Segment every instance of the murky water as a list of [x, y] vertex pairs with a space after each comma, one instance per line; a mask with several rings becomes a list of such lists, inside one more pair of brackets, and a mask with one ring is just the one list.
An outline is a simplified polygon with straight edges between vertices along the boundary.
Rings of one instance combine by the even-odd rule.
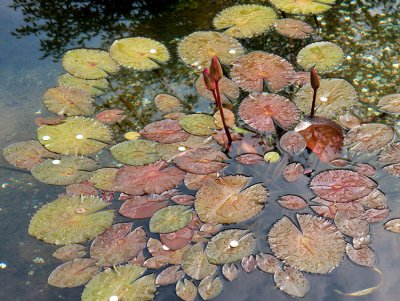
[[[57, 76], [63, 71], [58, 60], [64, 51], [79, 45], [107, 48], [114, 39], [127, 36], [146, 36], [164, 43], [172, 51], [172, 58], [166, 67], [160, 71], [141, 73], [125, 71], [113, 77], [113, 86], [118, 88], [98, 102], [101, 106], [128, 109], [132, 111], [130, 118], [124, 123], [122, 131], [138, 128], [159, 117], [150, 102], [159, 91], [172, 93], [186, 100], [186, 106], [204, 112], [213, 112], [206, 101], [198, 97], [192, 87], [196, 76], [177, 59], [175, 48], [179, 39], [196, 30], [208, 30], [212, 28], [211, 21], [217, 12], [231, 5], [233, 1], [135, 1], [136, 9], [131, 11], [129, 1], [122, 1], [127, 7], [102, 6], [103, 1], [92, 1], [99, 9], [90, 17], [77, 11], [77, 1], [49, 1], [46, 9], [35, 1], [14, 0], [17, 10], [10, 8], [14, 1], [0, 1], [0, 147], [22, 140], [35, 139], [36, 126], [33, 121], [44, 109], [42, 105], [42, 93], [48, 88], [56, 85]], [[321, 36], [342, 46], [347, 55], [342, 68], [326, 76], [342, 77], [351, 81], [359, 93], [361, 100], [367, 104], [361, 113], [371, 121], [383, 118], [390, 123], [394, 122], [392, 117], [378, 115], [369, 105], [385, 94], [399, 93], [400, 71], [399, 13], [400, 2], [395, 0], [381, 1], [341, 1], [331, 10], [320, 18]], [[50, 186], [38, 182], [28, 173], [12, 169], [1, 156], [0, 169], [0, 223], [1, 227], [0, 260], [0, 300], [79, 300], [82, 289], [57, 289], [47, 285], [47, 276], [60, 262], [50, 255], [57, 248], [45, 244], [27, 235], [27, 229], [30, 218], [37, 209], [64, 191], [62, 187]], [[304, 300], [352, 300], [352, 297], [339, 296], [333, 290], [352, 291], [375, 285], [380, 277], [370, 269], [355, 265], [346, 258], [329, 276], [307, 275], [311, 283], [311, 290]], [[383, 285], [377, 291], [359, 300], [398, 300], [400, 293], [398, 282], [400, 266], [400, 236], [383, 230], [382, 224], [372, 226], [373, 242], [371, 246], [377, 254], [377, 267], [384, 273]], [[276, 288], [271, 275], [257, 270], [249, 274], [242, 273], [234, 283], [224, 283], [224, 290], [217, 300], [292, 300]], [[280, 177], [268, 182], [275, 170], [260, 170], [255, 182], [266, 182], [274, 187], [267, 206], [257, 224], [246, 223], [255, 233], [260, 251], [268, 251], [265, 235], [273, 223], [283, 215], [288, 215], [288, 211], [281, 208], [275, 201], [281, 194], [304, 192], [303, 183], [288, 185]], [[244, 40], [242, 44], [249, 50], [261, 49], [289, 58], [288, 41], [272, 32], [260, 38]], [[379, 187], [389, 198], [392, 217], [400, 217], [400, 189], [397, 180], [380, 174]], [[176, 296], [170, 293], [173, 285], [159, 289], [156, 300], [176, 300]], [[230, 175], [238, 172], [246, 174], [246, 170], [235, 171], [233, 167], [225, 172]], [[235, 1], [235, 3], [267, 3], [267, 1]], [[64, 3], [71, 2], [69, 7]]]

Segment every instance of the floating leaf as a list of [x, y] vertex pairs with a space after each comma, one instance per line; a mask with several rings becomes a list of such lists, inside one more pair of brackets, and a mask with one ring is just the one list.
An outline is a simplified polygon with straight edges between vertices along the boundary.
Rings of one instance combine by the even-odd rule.
[[120, 208], [119, 213], [124, 216], [129, 218], [136, 219], [151, 218], [154, 214], [154, 213], [168, 205], [167, 199], [161, 196], [157, 195], [147, 195], [143, 196], [134, 196], [133, 198], [126, 200]]
[[394, 164], [386, 166], [383, 168], [384, 170], [393, 176], [398, 177], [400, 177], [400, 163], [396, 163], [398, 164]]
[[399, 162], [400, 160], [400, 142], [395, 142], [397, 143], [390, 144], [383, 148], [379, 155], [379, 159], [378, 160], [379, 162], [388, 163]]
[[384, 96], [380, 99], [377, 105], [380, 111], [382, 111], [389, 114], [400, 114], [400, 94], [392, 94]]
[[97, 49], [89, 49], [82, 48], [78, 49], [68, 50], [64, 55], [62, 59], [62, 64], [65, 70], [69, 73], [76, 77], [86, 79], [98, 79], [106, 77], [111, 73], [117, 72], [119, 69], [118, 65], [111, 59], [108, 52], [103, 50]]
[[194, 234], [194, 230], [193, 230], [187, 226], [175, 232], [160, 234], [160, 239], [162, 243], [172, 250], [177, 250], [182, 248], [189, 244]]
[[52, 255], [52, 256], [60, 260], [64, 261], [68, 261], [85, 256], [86, 252], [85, 246], [78, 244], [71, 244], [58, 248]]
[[171, 200], [176, 203], [182, 205], [190, 206], [191, 205], [194, 203], [194, 196], [192, 195], [176, 195], [172, 197]]
[[138, 255], [143, 250], [146, 245], [147, 239], [146, 233], [142, 227], [138, 227], [131, 232], [133, 223], [119, 223], [113, 225], [103, 233], [94, 239], [90, 248], [90, 254], [92, 258], [98, 259], [98, 264], [104, 266], [114, 266], [128, 261]]
[[215, 298], [221, 294], [223, 287], [222, 281], [221, 281], [219, 277], [208, 276], [201, 281], [199, 285], [198, 291], [201, 297], [205, 300], [210, 300]]
[[257, 266], [257, 263], [256, 258], [254, 255], [250, 255], [243, 258], [241, 262], [242, 268], [243, 268], [245, 272], [249, 273], [253, 271]]
[[222, 273], [225, 277], [227, 279], [230, 281], [234, 281], [238, 277], [239, 273], [238, 267], [234, 264], [224, 264], [222, 268]]
[[279, 260], [274, 256], [270, 254], [267, 254], [261, 253], [257, 255], [256, 256], [256, 260], [258, 268], [262, 271], [268, 273], [275, 273], [280, 266], [281, 264]]
[[177, 205], [173, 206], [169, 206], [159, 210], [154, 214], [150, 220], [149, 224], [151, 232], [156, 233], [169, 233], [177, 231], [183, 228], [189, 224], [192, 219], [193, 211], [188, 206]]
[[248, 256], [252, 254], [255, 247], [255, 239], [252, 234], [247, 232], [246, 230], [234, 229], [229, 229], [221, 232], [214, 236], [208, 244], [205, 251], [209, 261], [214, 264], [218, 264], [233, 263], [242, 260], [242, 258]]
[[372, 166], [366, 163], [357, 163], [355, 166], [355, 170], [360, 173], [366, 176], [374, 176], [376, 172], [376, 169]]
[[180, 270], [180, 265], [176, 265], [167, 268], [160, 273], [157, 277], [156, 280], [156, 284], [159, 285], [163, 286], [175, 283], [179, 281], [185, 274], [184, 271]]
[[159, 63], [164, 63], [168, 61], [169, 57], [169, 53], [166, 47], [159, 42], [148, 38], [140, 37], [135, 37], [131, 38], [127, 38], [116, 40], [113, 42], [109, 49], [110, 55], [117, 63], [125, 67], [142, 71], [154, 69], [160, 67]]
[[286, 196], [282, 196], [278, 201], [279, 204], [283, 207], [287, 209], [294, 210], [299, 210], [304, 208], [308, 206], [308, 205], [304, 199], [298, 196], [294, 195], [284, 195]]
[[300, 117], [299, 111], [294, 103], [284, 97], [274, 94], [259, 93], [255, 94], [251, 94], [242, 101], [239, 108], [239, 115], [244, 122], [253, 128], [260, 131], [266, 131], [271, 133], [275, 133], [275, 129], [274, 122], [284, 129], [288, 129], [294, 126], [299, 121]]
[[157, 108], [161, 111], [166, 113], [177, 112], [182, 110], [182, 106], [181, 102], [178, 98], [173, 95], [169, 94], [157, 94], [155, 98], [154, 97], [154, 102]]
[[[239, 88], [233, 81], [226, 77], [223, 77], [218, 81], [221, 100], [222, 103], [230, 103], [231, 100], [235, 100], [240, 97], [240, 92]], [[209, 100], [214, 102], [215, 100], [211, 91], [206, 88], [204, 80], [203, 75], [199, 75], [201, 76], [196, 80], [195, 85], [196, 92], [200, 95], [208, 99]]]
[[70, 288], [80, 286], [86, 283], [96, 275], [99, 271], [100, 267], [96, 265], [97, 260], [89, 258], [78, 258], [68, 262], [64, 263], [53, 270], [48, 279], [48, 284], [55, 287], [64, 288]]
[[307, 294], [310, 289], [310, 286], [308, 281], [304, 274], [297, 269], [287, 266], [285, 266], [283, 271], [279, 266], [274, 274], [274, 280], [278, 288], [290, 296], [302, 298]]
[[234, 63], [230, 73], [232, 80], [238, 85], [248, 91], [253, 92], [263, 92], [266, 83], [271, 91], [277, 91], [291, 84], [293, 80], [294, 70], [292, 65], [287, 61], [281, 57], [273, 54], [261, 51], [254, 51], [242, 56], [237, 60]]
[[124, 134], [124, 138], [128, 140], [136, 140], [140, 138], [141, 137], [139, 133], [140, 132], [133, 131], [129, 131], [131, 132], [127, 132]]
[[283, 19], [279, 19], [274, 22], [274, 26], [278, 33], [287, 37], [298, 39], [304, 39], [310, 37], [312, 33], [313, 35], [314, 29], [310, 25], [303, 21], [295, 19], [287, 18]]
[[373, 191], [366, 196], [358, 200], [361, 204], [367, 208], [378, 209], [384, 209], [388, 208], [388, 202], [386, 196], [379, 190], [375, 188]]
[[69, 117], [64, 120], [64, 122], [58, 125], [51, 126], [47, 125], [42, 126], [37, 130], [39, 142], [48, 150], [66, 155], [88, 155], [96, 152], [104, 148], [112, 139], [110, 131], [106, 126], [98, 121], [92, 119], [81, 117]]
[[45, 183], [55, 185], [68, 185], [82, 182], [90, 178], [91, 173], [90, 172], [98, 167], [97, 163], [93, 160], [89, 158], [81, 156], [72, 156], [68, 157], [62, 157], [59, 159], [48, 159], [43, 162], [38, 164], [33, 167], [31, 171], [33, 176], [38, 180]]
[[258, 154], [254, 154], [250, 153], [252, 154], [243, 154], [236, 157], [235, 160], [242, 164], [251, 165], [259, 164], [264, 162], [265, 161], [263, 157], [264, 156], [262, 156]]
[[240, 43], [235, 39], [228, 35], [212, 31], [198, 31], [187, 36], [178, 44], [178, 55], [186, 64], [202, 70], [206, 66], [208, 66], [213, 56], [217, 56], [222, 63], [226, 64], [230, 64], [241, 55], [244, 53], [244, 49]]
[[204, 186], [218, 177], [217, 173], [205, 174], [201, 175], [199, 174], [187, 173], [184, 179], [184, 183], [187, 188], [191, 190], [197, 190], [203, 186]]
[[5, 160], [12, 165], [16, 167], [29, 170], [38, 164], [42, 162], [47, 158], [56, 158], [57, 155], [47, 150], [38, 142], [34, 140], [29, 140], [27, 141], [22, 141], [8, 145], [3, 150], [3, 155]]
[[361, 123], [360, 119], [353, 115], [348, 113], [341, 115], [338, 117], [338, 122], [344, 127], [348, 129], [351, 129], [355, 127], [360, 125]]
[[375, 255], [372, 249], [366, 246], [362, 248], [358, 249], [355, 249], [351, 244], [347, 243], [346, 248], [346, 253], [350, 260], [357, 264], [364, 266], [371, 267], [373, 267], [375, 263]]
[[134, 195], [153, 194], [158, 194], [173, 188], [179, 184], [183, 180], [185, 173], [175, 166], [168, 166], [168, 163], [164, 161], [158, 161], [156, 163], [144, 166], [126, 166], [120, 169], [117, 173], [116, 178], [117, 190], [125, 193]]
[[306, 142], [303, 136], [300, 134], [294, 131], [288, 131], [280, 138], [279, 143], [282, 149], [288, 153], [293, 156], [293, 155], [301, 153], [306, 147]]
[[209, 262], [206, 255], [204, 251], [204, 244], [199, 243], [190, 247], [183, 253], [182, 258], [181, 264], [183, 269], [186, 273], [188, 275], [194, 279], [201, 280], [208, 276], [212, 275], [216, 270], [217, 266]]
[[144, 262], [146, 267], [154, 269], [158, 269], [163, 266], [169, 264], [176, 265], [181, 263], [182, 254], [187, 250], [187, 247], [177, 250], [170, 250], [164, 246], [161, 242], [155, 239], [149, 238], [147, 245], [148, 251], [154, 256]]
[[365, 236], [369, 234], [369, 223], [365, 220], [364, 220], [360, 217], [354, 217], [356, 218], [348, 217], [345, 213], [339, 212], [336, 213], [334, 221], [336, 226], [343, 234], [344, 234], [351, 237], [356, 237]]
[[228, 164], [221, 162], [228, 159], [226, 155], [220, 151], [212, 149], [202, 148], [196, 148], [184, 152], [178, 156], [174, 157], [174, 161], [177, 166], [181, 169], [188, 172], [198, 174], [208, 174], [217, 172], [224, 168]]
[[384, 228], [389, 231], [396, 233], [400, 233], [400, 219], [396, 218], [397, 219], [393, 219], [384, 224]]
[[115, 191], [116, 187], [115, 178], [118, 171], [118, 169], [116, 168], [102, 168], [94, 171], [91, 175], [90, 182], [93, 183], [96, 188], [107, 191]]
[[276, 6], [276, 8], [290, 14], [304, 14], [302, 15], [311, 14], [319, 14], [324, 12], [331, 8], [331, 7], [335, 2], [335, 0], [309, 0], [306, 2], [300, 2], [297, 0], [271, 0], [271, 3]]
[[283, 171], [283, 175], [284, 179], [288, 182], [294, 182], [300, 179], [301, 175], [302, 177], [304, 173], [304, 168], [302, 164], [298, 163], [292, 163], [288, 165], [287, 165]]
[[361, 217], [367, 221], [369, 223], [377, 223], [382, 221], [386, 219], [388, 216], [390, 212], [390, 210], [388, 209], [370, 209], [366, 211], [365, 212]]
[[99, 96], [105, 94], [109, 87], [109, 82], [105, 78], [95, 79], [84, 79], [76, 77], [68, 73], [63, 73], [58, 78], [58, 85], [62, 87], [70, 87], [79, 89], [88, 92], [92, 97]]
[[46, 118], [40, 117], [35, 118], [35, 124], [39, 127], [45, 125], [56, 125], [61, 124], [64, 120], [65, 118], [62, 116], [57, 116], [55, 117], [50, 117]]
[[261, 34], [268, 30], [273, 24], [276, 18], [276, 14], [272, 8], [259, 5], [236, 5], [227, 8], [222, 11], [214, 18], [213, 23], [214, 27], [218, 30], [224, 30], [224, 33], [237, 38], [250, 38]]
[[272, 251], [276, 257], [280, 259], [287, 265], [307, 272], [324, 274], [329, 272], [339, 264], [344, 254], [345, 248], [345, 242], [341, 234], [336, 227], [327, 220], [309, 214], [297, 215], [297, 219], [300, 226], [300, 231], [289, 218], [285, 216], [273, 225], [268, 235], [268, 241]]
[[178, 120], [167, 119], [162, 120], [154, 122], [147, 125], [140, 131], [141, 136], [147, 139], [155, 141], [162, 143], [171, 143], [183, 141], [189, 139], [189, 134], [182, 129], [179, 124]]
[[315, 176], [310, 183], [310, 187], [316, 195], [324, 199], [334, 202], [350, 202], [364, 197], [371, 193], [377, 185], [376, 183], [367, 177], [357, 172], [348, 170], [329, 170], [322, 172]]
[[179, 280], [176, 286], [176, 293], [179, 298], [185, 301], [194, 301], [197, 295], [197, 288], [193, 282], [187, 279], [182, 280]]
[[259, 213], [262, 209], [267, 200], [267, 190], [260, 184], [256, 184], [248, 188], [242, 189], [250, 183], [251, 178], [238, 175], [236, 176], [229, 176], [218, 178], [204, 186], [200, 188], [196, 195], [195, 205], [196, 211], [202, 221], [210, 223], [238, 223], [250, 219]]
[[333, 43], [329, 42], [321, 41], [323, 42], [316, 42], [308, 45], [302, 49], [300, 51], [297, 56], [297, 63], [302, 67], [307, 70], [308, 70], [314, 66], [317, 70], [321, 73], [333, 70], [336, 67], [341, 64], [344, 59], [344, 53], [342, 49], [337, 45]]
[[179, 120], [179, 125], [187, 132], [194, 135], [203, 136], [207, 136], [211, 135], [214, 131], [215, 128], [214, 119], [213, 117], [205, 114], [191, 114], [189, 115], [185, 115], [180, 117]]
[[127, 265], [119, 266], [103, 271], [93, 278], [85, 287], [82, 294], [82, 301], [103, 300], [108, 300], [112, 296], [118, 296], [118, 299], [126, 301], [148, 300], [152, 300], [157, 289], [154, 276], [153, 274], [148, 275], [138, 278], [145, 272], [145, 268], [135, 265], [131, 265]]
[[[224, 118], [226, 125], [230, 128], [231, 128], [235, 126], [235, 115], [231, 110], [224, 108], [223, 109], [224, 114]], [[218, 111], [213, 115], [214, 119], [214, 123], [218, 129], [222, 129], [224, 128], [220, 111]]]
[[113, 210], [99, 211], [109, 205], [109, 204], [96, 197], [88, 196], [75, 196], [71, 197], [61, 196], [58, 199], [40, 208], [31, 219], [28, 232], [31, 235], [46, 242], [58, 245], [63, 244], [68, 244], [84, 242], [93, 238], [100, 234], [112, 224], [114, 215]]
[[352, 129], [346, 134], [344, 141], [344, 145], [350, 147], [351, 150], [357, 152], [362, 152], [371, 153], [379, 150], [390, 144], [394, 138], [394, 131], [390, 126], [383, 124], [373, 123], [368, 124], [363, 124]]
[[272, 151], [270, 152], [265, 153], [263, 157], [266, 162], [269, 163], [275, 163], [279, 161], [280, 159], [280, 154], [277, 152]]
[[95, 117], [97, 120], [105, 124], [111, 124], [118, 123], [125, 119], [126, 116], [124, 111], [123, 110], [115, 109], [107, 109], [109, 110], [104, 110], [97, 114]]
[[114, 158], [123, 163], [136, 166], [150, 164], [156, 162], [161, 156], [157, 153], [156, 148], [157, 143], [147, 140], [138, 139], [140, 140], [135, 140], [127, 141], [123, 142], [111, 147], [110, 151]]
[[68, 196], [79, 195], [83, 195], [90, 196], [88, 195], [96, 196], [99, 194], [98, 193], [97, 189], [92, 186], [94, 185], [87, 181], [84, 182], [79, 184], [72, 184], [67, 186], [66, 189], [66, 193]]

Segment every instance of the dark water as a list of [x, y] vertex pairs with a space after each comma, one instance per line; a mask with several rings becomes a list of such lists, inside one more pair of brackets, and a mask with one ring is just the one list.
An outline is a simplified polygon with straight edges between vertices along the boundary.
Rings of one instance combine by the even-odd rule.
[[[57, 76], [63, 71], [58, 60], [65, 50], [78, 46], [107, 48], [114, 39], [129, 36], [146, 36], [163, 42], [170, 50], [173, 58], [162, 71], [145, 73], [123, 72], [113, 79], [121, 89], [101, 99], [98, 105], [114, 107], [125, 107], [121, 99], [129, 97], [135, 107], [124, 129], [134, 129], [158, 117], [149, 102], [157, 92], [170, 92], [186, 98], [188, 106], [211, 113], [208, 103], [198, 97], [191, 86], [196, 76], [177, 60], [175, 49], [180, 38], [194, 31], [211, 29], [211, 21], [217, 12], [233, 3], [267, 3], [267, 1], [104, 1], [47, 1], [1, 0], [0, 8], [0, 148], [14, 142], [36, 138], [34, 120], [40, 113], [47, 114], [42, 106], [42, 95], [46, 89], [56, 85]], [[0, 272], [0, 300], [80, 300], [81, 289], [57, 289], [47, 285], [48, 274], [60, 263], [50, 255], [56, 248], [28, 236], [27, 229], [30, 217], [42, 205], [56, 198], [63, 188], [42, 184], [25, 172], [13, 170], [0, 156], [0, 240], [0, 261], [6, 265]], [[323, 37], [342, 46], [348, 55], [343, 67], [327, 76], [344, 77], [353, 83], [365, 103], [372, 103], [384, 95], [399, 92], [399, 11], [400, 1], [341, 1], [320, 19]], [[371, 246], [377, 254], [377, 266], [384, 274], [383, 285], [372, 294], [358, 298], [340, 296], [333, 290], [352, 291], [372, 286], [379, 282], [379, 276], [370, 269], [357, 266], [346, 259], [328, 276], [306, 275], [311, 284], [311, 290], [304, 300], [399, 300], [400, 290], [398, 284], [400, 273], [400, 236], [383, 230], [382, 224], [372, 226], [373, 242]], [[236, 282], [224, 283], [224, 291], [216, 300], [292, 300], [276, 288], [271, 275], [255, 271], [250, 274], [241, 274]], [[248, 224], [256, 234], [260, 251], [268, 251], [265, 235], [272, 224], [287, 212], [274, 202], [281, 195], [305, 190], [301, 187], [285, 185], [279, 178], [274, 181], [274, 191], [257, 225]], [[248, 50], [261, 49], [288, 57], [288, 42], [271, 32], [264, 37], [241, 41]], [[379, 174], [379, 187], [390, 199], [391, 217], [400, 217], [400, 189], [397, 181]], [[156, 300], [176, 300], [172, 286], [159, 289]], [[371, 120], [387, 117], [387, 122], [394, 122], [388, 116], [377, 116], [373, 108], [366, 105], [364, 114]], [[259, 181], [266, 181], [274, 170], [260, 171]]]

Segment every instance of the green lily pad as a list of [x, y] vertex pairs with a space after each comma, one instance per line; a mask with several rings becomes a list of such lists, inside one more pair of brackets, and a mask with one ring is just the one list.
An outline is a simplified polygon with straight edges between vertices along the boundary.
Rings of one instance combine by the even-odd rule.
[[217, 266], [209, 262], [206, 255], [204, 251], [204, 246], [201, 242], [197, 244], [192, 246], [183, 253], [181, 263], [182, 267], [186, 274], [193, 278], [197, 280], [201, 280], [208, 276], [212, 275], [217, 270]]
[[115, 191], [116, 189], [115, 178], [118, 171], [118, 168], [102, 168], [94, 171], [91, 175], [90, 182], [93, 183], [96, 188], [107, 191]]
[[187, 132], [194, 135], [201, 136], [207, 136], [212, 135], [216, 127], [214, 123], [214, 119], [212, 116], [204, 114], [192, 114], [190, 115], [185, 115], [180, 117], [179, 120], [179, 125]]
[[152, 274], [139, 278], [147, 269], [136, 265], [131, 265], [127, 265], [114, 267], [113, 269], [106, 270], [100, 273], [96, 276], [86, 285], [81, 298], [82, 301], [90, 301], [99, 300], [109, 301], [111, 296], [117, 296], [118, 300], [131, 301], [152, 300], [157, 289], [155, 282], [154, 274]]
[[247, 232], [246, 230], [234, 229], [229, 229], [231, 230], [226, 230], [219, 233], [211, 239], [211, 240], [207, 245], [205, 252], [207, 256], [210, 263], [216, 264], [220, 264], [233, 263], [242, 260], [242, 258], [248, 256], [252, 254], [256, 243], [255, 239], [252, 234]]
[[112, 141], [112, 136], [108, 127], [100, 122], [93, 119], [82, 117], [70, 117], [65, 119], [63, 123], [51, 126], [49, 125], [44, 125], [37, 129], [39, 142], [48, 150], [66, 155], [88, 155], [99, 151]]
[[105, 94], [109, 87], [109, 82], [104, 78], [91, 80], [87, 79], [82, 79], [74, 76], [68, 73], [64, 73], [58, 77], [58, 85], [62, 87], [68, 87], [77, 88], [86, 91], [93, 97], [99, 96]]
[[156, 212], [150, 220], [150, 231], [156, 233], [168, 233], [177, 231], [183, 228], [189, 224], [192, 219], [193, 215], [193, 211], [191, 210], [189, 206], [177, 205], [173, 206], [169, 206], [161, 209]]
[[147, 140], [140, 140], [132, 140], [123, 142], [111, 147], [110, 151], [114, 158], [122, 163], [136, 166], [150, 164], [156, 162], [161, 157], [156, 150], [157, 143]]
[[98, 167], [97, 163], [92, 159], [86, 157], [78, 156], [71, 156], [69, 157], [62, 157], [59, 159], [48, 159], [41, 163], [40, 163], [33, 167], [31, 171], [33, 176], [38, 180], [45, 183], [53, 185], [68, 185], [82, 182], [90, 178], [91, 171]]
[[205, 300], [210, 300], [215, 298], [221, 294], [223, 287], [222, 280], [218, 277], [214, 278], [213, 276], [209, 276], [205, 278], [200, 282], [198, 290], [201, 297]]
[[305, 69], [308, 70], [314, 66], [320, 72], [325, 72], [330, 71], [337, 67], [344, 59], [344, 53], [342, 49], [337, 45], [330, 42], [325, 42], [323, 41], [310, 44], [299, 51], [297, 58], [297, 63]]
[[197, 295], [197, 288], [195, 284], [191, 281], [187, 279], [183, 279], [185, 280], [179, 280], [177, 284], [176, 285], [176, 293], [179, 298], [185, 301], [194, 301]]
[[40, 208], [31, 219], [28, 232], [31, 235], [48, 243], [59, 245], [63, 245], [84, 242], [93, 238], [100, 234], [112, 224], [114, 216], [114, 210], [99, 211], [110, 204], [99, 198], [91, 196], [65, 196], [63, 195], [54, 201]]

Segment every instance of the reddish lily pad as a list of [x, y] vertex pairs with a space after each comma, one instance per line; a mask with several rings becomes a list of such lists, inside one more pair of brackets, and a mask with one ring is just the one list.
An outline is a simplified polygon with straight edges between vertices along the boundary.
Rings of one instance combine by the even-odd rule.
[[64, 263], [53, 270], [48, 279], [48, 284], [55, 287], [63, 288], [67, 288], [77, 287], [85, 284], [96, 275], [100, 271], [100, 267], [96, 265], [97, 260], [89, 258], [78, 258], [71, 261]]
[[114, 266], [128, 261], [138, 255], [143, 250], [146, 245], [147, 239], [146, 233], [142, 227], [136, 228], [131, 232], [133, 223], [119, 223], [112, 226], [94, 240], [91, 245], [90, 251], [91, 257], [99, 260], [98, 264], [104, 266]]
[[160, 273], [157, 277], [156, 280], [156, 284], [162, 286], [168, 285], [171, 284], [176, 283], [185, 275], [185, 271], [180, 270], [180, 265], [176, 265], [167, 268]]
[[145, 261], [144, 265], [149, 268], [155, 269], [159, 269], [159, 268], [168, 264], [176, 265], [181, 263], [182, 254], [187, 250], [187, 246], [178, 250], [171, 250], [167, 248], [159, 241], [153, 238], [149, 238], [147, 245], [147, 249], [153, 257], [150, 258]]
[[283, 207], [287, 209], [294, 210], [299, 210], [304, 208], [308, 206], [305, 200], [302, 198], [298, 196], [294, 195], [284, 195], [286, 196], [282, 196], [278, 201], [279, 204]]
[[110, 109], [102, 111], [95, 116], [95, 119], [105, 124], [111, 124], [118, 123], [124, 120], [126, 116], [124, 111], [119, 109]]
[[187, 140], [190, 135], [181, 128], [177, 120], [167, 119], [162, 120], [154, 122], [149, 124], [142, 129], [140, 133], [144, 138], [162, 143], [173, 143]]
[[352, 245], [348, 243], [346, 246], [346, 253], [350, 260], [357, 264], [364, 266], [371, 267], [373, 267], [375, 263], [375, 255], [372, 249], [366, 246], [362, 248], [358, 249], [355, 249]]
[[161, 196], [157, 195], [145, 195], [143, 196], [134, 196], [133, 198], [126, 200], [120, 208], [119, 213], [124, 216], [129, 218], [136, 219], [141, 219], [153, 217], [154, 213], [168, 205], [167, 199]]
[[379, 190], [375, 188], [373, 191], [366, 196], [358, 200], [363, 206], [367, 208], [378, 209], [384, 209], [388, 208], [388, 201], [384, 193], [383, 193]]
[[225, 277], [227, 279], [230, 281], [234, 281], [239, 275], [239, 271], [238, 267], [234, 264], [224, 264], [222, 268], [222, 273]]
[[369, 209], [362, 214], [361, 218], [365, 220], [369, 223], [377, 223], [382, 221], [386, 219], [388, 216], [390, 212], [390, 210], [388, 209]]
[[193, 211], [188, 206], [176, 205], [174, 206], [169, 206], [161, 209], [156, 212], [151, 218], [149, 223], [150, 231], [154, 233], [168, 233], [175, 232], [187, 226], [191, 222], [193, 215]]
[[160, 234], [160, 239], [162, 243], [172, 250], [177, 250], [182, 248], [189, 244], [194, 234], [194, 230], [193, 230], [188, 227], [184, 227], [178, 231], [164, 234]]
[[314, 31], [314, 29], [310, 25], [303, 21], [295, 19], [287, 18], [283, 19], [279, 19], [275, 21], [274, 26], [278, 33], [285, 36], [292, 38], [299, 39], [304, 39], [310, 37], [310, 36]]
[[283, 171], [283, 175], [284, 179], [288, 182], [294, 182], [300, 179], [301, 175], [302, 177], [304, 173], [304, 166], [299, 163], [292, 163], [285, 167], [285, 168]]
[[226, 155], [220, 151], [213, 149], [201, 148], [197, 148], [186, 151], [178, 156], [174, 157], [174, 161], [177, 166], [181, 169], [188, 172], [198, 174], [207, 174], [214, 173], [224, 168], [228, 164], [221, 162], [228, 159]]
[[[222, 77], [219, 81], [219, 89], [222, 103], [230, 103], [230, 100], [236, 100], [240, 95], [240, 91], [238, 86], [231, 80], [226, 77]], [[215, 101], [212, 92], [206, 88], [204, 81], [203, 75], [202, 75], [196, 80], [195, 84], [195, 88], [197, 93], [202, 96], [208, 99], [208, 100]]]
[[86, 252], [85, 246], [78, 244], [70, 244], [57, 249], [52, 255], [56, 258], [63, 261], [68, 261], [85, 256]]
[[263, 157], [264, 156], [262, 156], [258, 154], [243, 154], [236, 157], [235, 160], [242, 164], [249, 165], [253, 165], [262, 163], [265, 161]]
[[39, 127], [45, 125], [56, 125], [61, 124], [64, 120], [65, 118], [62, 116], [57, 116], [55, 117], [50, 117], [46, 118], [40, 117], [35, 118], [35, 124]]
[[256, 94], [251, 94], [242, 101], [239, 108], [239, 114], [243, 121], [255, 129], [261, 131], [266, 131], [271, 133], [275, 133], [274, 121], [283, 129], [288, 129], [294, 126], [300, 120], [300, 112], [294, 103], [282, 96], [275, 94], [258, 93]]
[[256, 256], [256, 260], [258, 268], [262, 271], [268, 273], [275, 273], [280, 266], [281, 266], [281, 262], [274, 256], [270, 254], [267, 254], [261, 253]]
[[176, 203], [182, 205], [190, 206], [191, 205], [194, 203], [194, 196], [192, 195], [176, 195], [172, 197], [171, 200]]
[[360, 173], [366, 176], [374, 176], [376, 172], [376, 169], [372, 166], [370, 164], [364, 163], [357, 163], [355, 166], [355, 170]]
[[344, 234], [351, 237], [356, 237], [365, 236], [369, 234], [369, 223], [365, 220], [360, 217], [353, 218], [349, 217], [344, 213], [338, 212], [335, 216], [335, 217], [334, 221], [337, 228]]
[[253, 271], [257, 266], [257, 263], [256, 258], [254, 255], [250, 255], [243, 258], [241, 262], [242, 268], [243, 268], [245, 272], [249, 273]]
[[288, 131], [281, 137], [279, 143], [282, 149], [291, 155], [294, 155], [300, 153], [305, 149], [307, 144], [303, 136], [300, 134], [294, 131]]
[[122, 168], [117, 172], [116, 179], [117, 190], [121, 191], [125, 193], [134, 195], [153, 194], [158, 194], [173, 188], [179, 184], [184, 179], [185, 172], [174, 166], [168, 166], [168, 163], [164, 161], [158, 161], [156, 163], [144, 166], [126, 166]]
[[214, 180], [214, 179], [218, 177], [217, 173], [204, 174], [202, 175], [200, 174], [188, 173], [185, 175], [184, 182], [186, 187], [191, 190], [197, 190], [203, 186]]

